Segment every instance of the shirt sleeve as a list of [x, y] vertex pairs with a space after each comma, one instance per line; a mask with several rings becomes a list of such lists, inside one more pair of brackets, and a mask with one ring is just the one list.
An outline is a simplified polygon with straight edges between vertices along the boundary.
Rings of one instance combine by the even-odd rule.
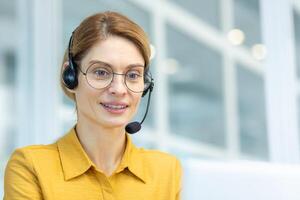
[[26, 150], [27, 149], [17, 149], [11, 156], [9, 160], [5, 170], [4, 181], [4, 200], [41, 200], [42, 198], [41, 190], [32, 163], [32, 159], [31, 161], [30, 156]]
[[176, 177], [176, 200], [180, 200], [181, 199], [182, 183], [182, 167], [180, 161], [176, 159], [176, 165], [175, 169]]

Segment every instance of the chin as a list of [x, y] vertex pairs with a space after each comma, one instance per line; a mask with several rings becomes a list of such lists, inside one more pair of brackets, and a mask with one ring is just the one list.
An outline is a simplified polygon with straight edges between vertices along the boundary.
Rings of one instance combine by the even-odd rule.
[[131, 118], [132, 112], [131, 114], [127, 113], [123, 115], [116, 116], [104, 115], [103, 112], [101, 116], [98, 115], [98, 122], [106, 126], [107, 127], [115, 128], [119, 128], [121, 127], [125, 128], [126, 125], [131, 122], [132, 116]]
[[100, 120], [102, 121], [98, 123], [108, 128], [125, 128], [125, 127], [129, 122], [126, 120], [102, 120], [104, 121]]

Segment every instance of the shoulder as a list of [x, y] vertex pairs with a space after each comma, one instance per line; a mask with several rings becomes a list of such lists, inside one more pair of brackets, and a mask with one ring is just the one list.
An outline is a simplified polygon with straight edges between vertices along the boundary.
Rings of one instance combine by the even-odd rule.
[[11, 156], [11, 160], [13, 158], [23, 157], [28, 159], [32, 158], [36, 158], [40, 156], [42, 156], [45, 158], [57, 153], [58, 152], [57, 145], [55, 142], [54, 144], [44, 145], [32, 145], [19, 148], [15, 149]]
[[160, 173], [168, 174], [177, 176], [181, 176], [182, 171], [181, 166], [179, 159], [175, 156], [171, 154], [167, 153], [157, 150], [147, 150], [142, 148], [138, 148], [137, 152], [143, 161], [144, 166], [149, 170], [152, 171], [156, 171]]
[[20, 180], [19, 182], [25, 181], [33, 183], [37, 181], [39, 176], [47, 174], [56, 169], [60, 169], [60, 162], [59, 155], [56, 144], [49, 145], [34, 145], [18, 148], [12, 153], [9, 159], [5, 169], [5, 180], [8, 184], [14, 180]]
[[[146, 150], [142, 148], [137, 148], [138, 157], [134, 158], [136, 163], [142, 162], [143, 169], [145, 174], [147, 178], [156, 188], [160, 188], [159, 190], [165, 191], [169, 191], [173, 194], [179, 195], [181, 189], [182, 169], [181, 164], [178, 158], [171, 154], [156, 150]], [[139, 161], [136, 160], [139, 159]]]
[[[5, 199], [11, 198], [12, 199], [26, 198], [27, 199], [41, 199], [41, 192], [38, 175], [41, 168], [47, 168], [44, 166], [50, 166], [49, 161], [53, 160], [56, 150], [55, 144], [51, 145], [35, 145], [18, 148], [12, 153], [10, 158], [6, 166], [4, 176], [4, 193]], [[39, 165], [35, 163], [43, 163], [43, 165]]]
[[33, 170], [35, 163], [43, 163], [48, 164], [49, 161], [53, 161], [53, 159], [58, 158], [58, 154], [57, 145], [55, 144], [52, 144], [48, 145], [32, 145], [19, 148], [15, 149], [13, 153], [11, 155], [8, 161], [6, 169], [14, 168], [18, 169], [27, 168]]
[[156, 162], [164, 164], [171, 164], [175, 162], [175, 163], [180, 161], [173, 155], [165, 152], [164, 152], [157, 150], [150, 150], [142, 148], [138, 148], [138, 151], [141, 156], [143, 156], [146, 161], [151, 162]]

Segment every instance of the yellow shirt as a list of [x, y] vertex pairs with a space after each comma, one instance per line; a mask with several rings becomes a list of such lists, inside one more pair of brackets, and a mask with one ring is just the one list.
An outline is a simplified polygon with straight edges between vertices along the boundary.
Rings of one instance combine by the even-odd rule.
[[4, 200], [35, 200], [39, 199], [50, 200], [174, 200], [180, 199], [181, 182], [181, 167], [179, 161], [173, 156], [162, 152], [138, 148], [133, 145], [129, 136], [127, 134], [127, 142], [124, 155], [119, 165], [115, 171], [110, 177], [106, 177], [93, 163], [89, 158], [82, 147], [73, 128], [66, 135], [53, 144], [47, 145], [35, 145], [17, 149], [12, 155], [6, 167], [4, 182]]

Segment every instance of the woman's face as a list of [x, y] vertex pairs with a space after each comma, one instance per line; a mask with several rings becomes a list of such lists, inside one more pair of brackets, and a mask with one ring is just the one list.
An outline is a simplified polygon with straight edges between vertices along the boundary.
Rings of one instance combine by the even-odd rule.
[[[88, 83], [86, 78], [80, 71], [78, 77], [79, 82], [78, 87], [74, 90], [78, 113], [78, 120], [85, 121], [91, 123], [95, 123], [106, 128], [125, 127], [133, 117], [137, 110], [141, 97], [142, 93], [134, 93], [127, 88], [124, 82], [124, 75], [114, 75], [112, 80], [107, 87], [100, 89], [95, 89]], [[143, 57], [136, 46], [130, 41], [124, 38], [116, 36], [109, 36], [106, 40], [100, 41], [94, 45], [83, 59], [80, 66], [82, 71], [85, 72], [90, 66], [90, 69], [96, 66], [99, 67], [105, 67], [104, 69], [111, 68], [114, 73], [123, 74], [132, 69], [142, 70], [137, 73], [144, 73], [144, 61]], [[98, 74], [106, 73], [106, 71], [97, 71]]]

